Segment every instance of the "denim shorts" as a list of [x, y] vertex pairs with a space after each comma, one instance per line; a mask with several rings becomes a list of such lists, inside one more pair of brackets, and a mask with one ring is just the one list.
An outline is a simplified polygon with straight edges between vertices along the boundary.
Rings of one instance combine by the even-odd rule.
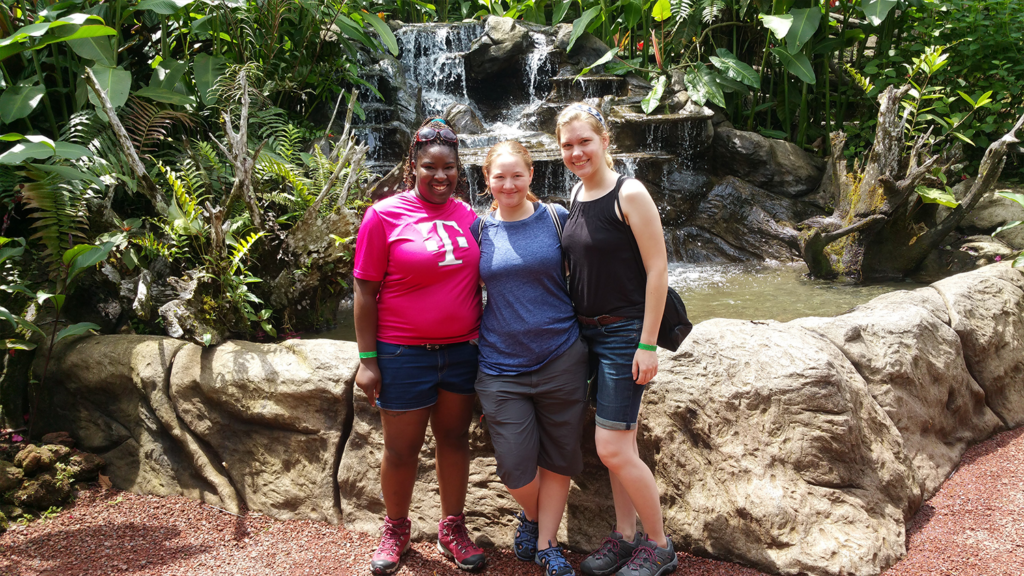
[[645, 385], [637, 385], [632, 374], [632, 365], [642, 331], [643, 319], [628, 319], [602, 326], [580, 325], [581, 332], [589, 347], [592, 386], [596, 385], [597, 408], [595, 422], [597, 426], [610, 430], [631, 430], [636, 428], [638, 416]]
[[491, 375], [480, 371], [476, 386], [495, 452], [498, 476], [509, 489], [521, 489], [535, 479], [538, 467], [566, 476], [578, 475], [584, 467], [580, 442], [586, 411], [586, 374], [588, 355], [585, 343], [578, 338], [565, 352], [533, 371], [512, 375]]
[[437, 350], [428, 350], [423, 346], [394, 344], [377, 341], [377, 359], [382, 381], [377, 406], [385, 410], [404, 411], [415, 410], [432, 406], [437, 402], [439, 389], [462, 395], [471, 395], [475, 393], [474, 387], [478, 366], [478, 345], [468, 342], [451, 344]]

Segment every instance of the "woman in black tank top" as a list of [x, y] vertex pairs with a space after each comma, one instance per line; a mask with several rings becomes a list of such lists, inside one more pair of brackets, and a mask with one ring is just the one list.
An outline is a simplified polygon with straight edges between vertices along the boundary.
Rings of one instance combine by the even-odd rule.
[[[556, 135], [566, 167], [582, 180], [572, 191], [569, 217], [561, 239], [570, 272], [570, 293], [596, 369], [597, 407], [595, 439], [599, 457], [609, 470], [616, 513], [615, 531], [580, 565], [584, 574], [608, 576], [623, 568], [623, 573], [659, 576], [674, 571], [677, 561], [671, 541], [665, 534], [658, 490], [652, 472], [639, 457], [636, 442], [638, 414], [644, 387], [657, 373], [658, 364], [655, 344], [666, 298], [667, 286], [667, 255], [659, 213], [653, 200], [641, 182], [616, 174], [607, 150], [611, 141], [602, 115], [593, 107], [579, 103], [568, 106], [558, 117]], [[638, 515], [647, 533], [647, 539], [636, 533]]]

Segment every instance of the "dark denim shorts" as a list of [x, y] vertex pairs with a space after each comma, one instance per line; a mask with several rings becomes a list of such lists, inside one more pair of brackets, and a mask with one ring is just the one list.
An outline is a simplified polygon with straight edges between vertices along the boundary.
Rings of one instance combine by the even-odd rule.
[[448, 345], [438, 350], [428, 350], [423, 346], [394, 344], [377, 341], [377, 358], [382, 380], [380, 393], [377, 399], [377, 406], [385, 410], [404, 411], [415, 410], [432, 406], [437, 402], [439, 389], [462, 395], [471, 395], [475, 393], [474, 387], [478, 366], [478, 346], [474, 343], [466, 342]]
[[637, 385], [632, 374], [632, 364], [642, 330], [642, 319], [629, 319], [602, 326], [580, 325], [581, 332], [589, 347], [592, 379], [591, 386], [596, 386], [597, 411], [595, 421], [597, 426], [611, 430], [631, 430], [636, 428], [639, 411], [645, 386]]

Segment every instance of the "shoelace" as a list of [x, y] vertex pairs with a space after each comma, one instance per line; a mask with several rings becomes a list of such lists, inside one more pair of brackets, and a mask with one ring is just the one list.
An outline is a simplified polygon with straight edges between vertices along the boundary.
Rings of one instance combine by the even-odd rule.
[[454, 542], [461, 552], [465, 552], [473, 544], [469, 538], [467, 529], [464, 522], [445, 522], [445, 530], [450, 540]]
[[630, 560], [626, 566], [632, 569], [637, 569], [647, 561], [657, 565], [657, 558], [654, 550], [645, 546], [639, 546], [634, 552]]
[[517, 536], [523, 533], [531, 535], [536, 537], [538, 535], [539, 525], [535, 522], [531, 522], [521, 513], [519, 517], [520, 524], [517, 528]]
[[550, 573], [555, 574], [560, 569], [566, 567], [571, 568], [571, 566], [561, 553], [562, 552], [560, 547], [554, 546], [538, 552], [538, 555]]
[[619, 550], [619, 544], [618, 540], [610, 536], [604, 538], [601, 543], [598, 549], [594, 553], [594, 557], [601, 558]]
[[399, 543], [401, 539], [403, 532], [398, 525], [394, 525], [387, 522], [381, 527], [382, 532], [383, 530], [382, 539], [378, 549], [382, 549], [386, 553], [392, 554], [397, 553]]

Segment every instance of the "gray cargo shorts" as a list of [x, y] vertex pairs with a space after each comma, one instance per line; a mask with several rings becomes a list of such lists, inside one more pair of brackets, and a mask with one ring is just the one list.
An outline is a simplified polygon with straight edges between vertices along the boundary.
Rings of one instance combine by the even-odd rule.
[[586, 410], [588, 351], [583, 339], [578, 339], [566, 351], [537, 370], [515, 375], [492, 375], [478, 372], [476, 387], [495, 451], [498, 475], [509, 489], [519, 489], [529, 484], [536, 476], [538, 466], [561, 475], [572, 476], [582, 471], [583, 463], [580, 441]]

